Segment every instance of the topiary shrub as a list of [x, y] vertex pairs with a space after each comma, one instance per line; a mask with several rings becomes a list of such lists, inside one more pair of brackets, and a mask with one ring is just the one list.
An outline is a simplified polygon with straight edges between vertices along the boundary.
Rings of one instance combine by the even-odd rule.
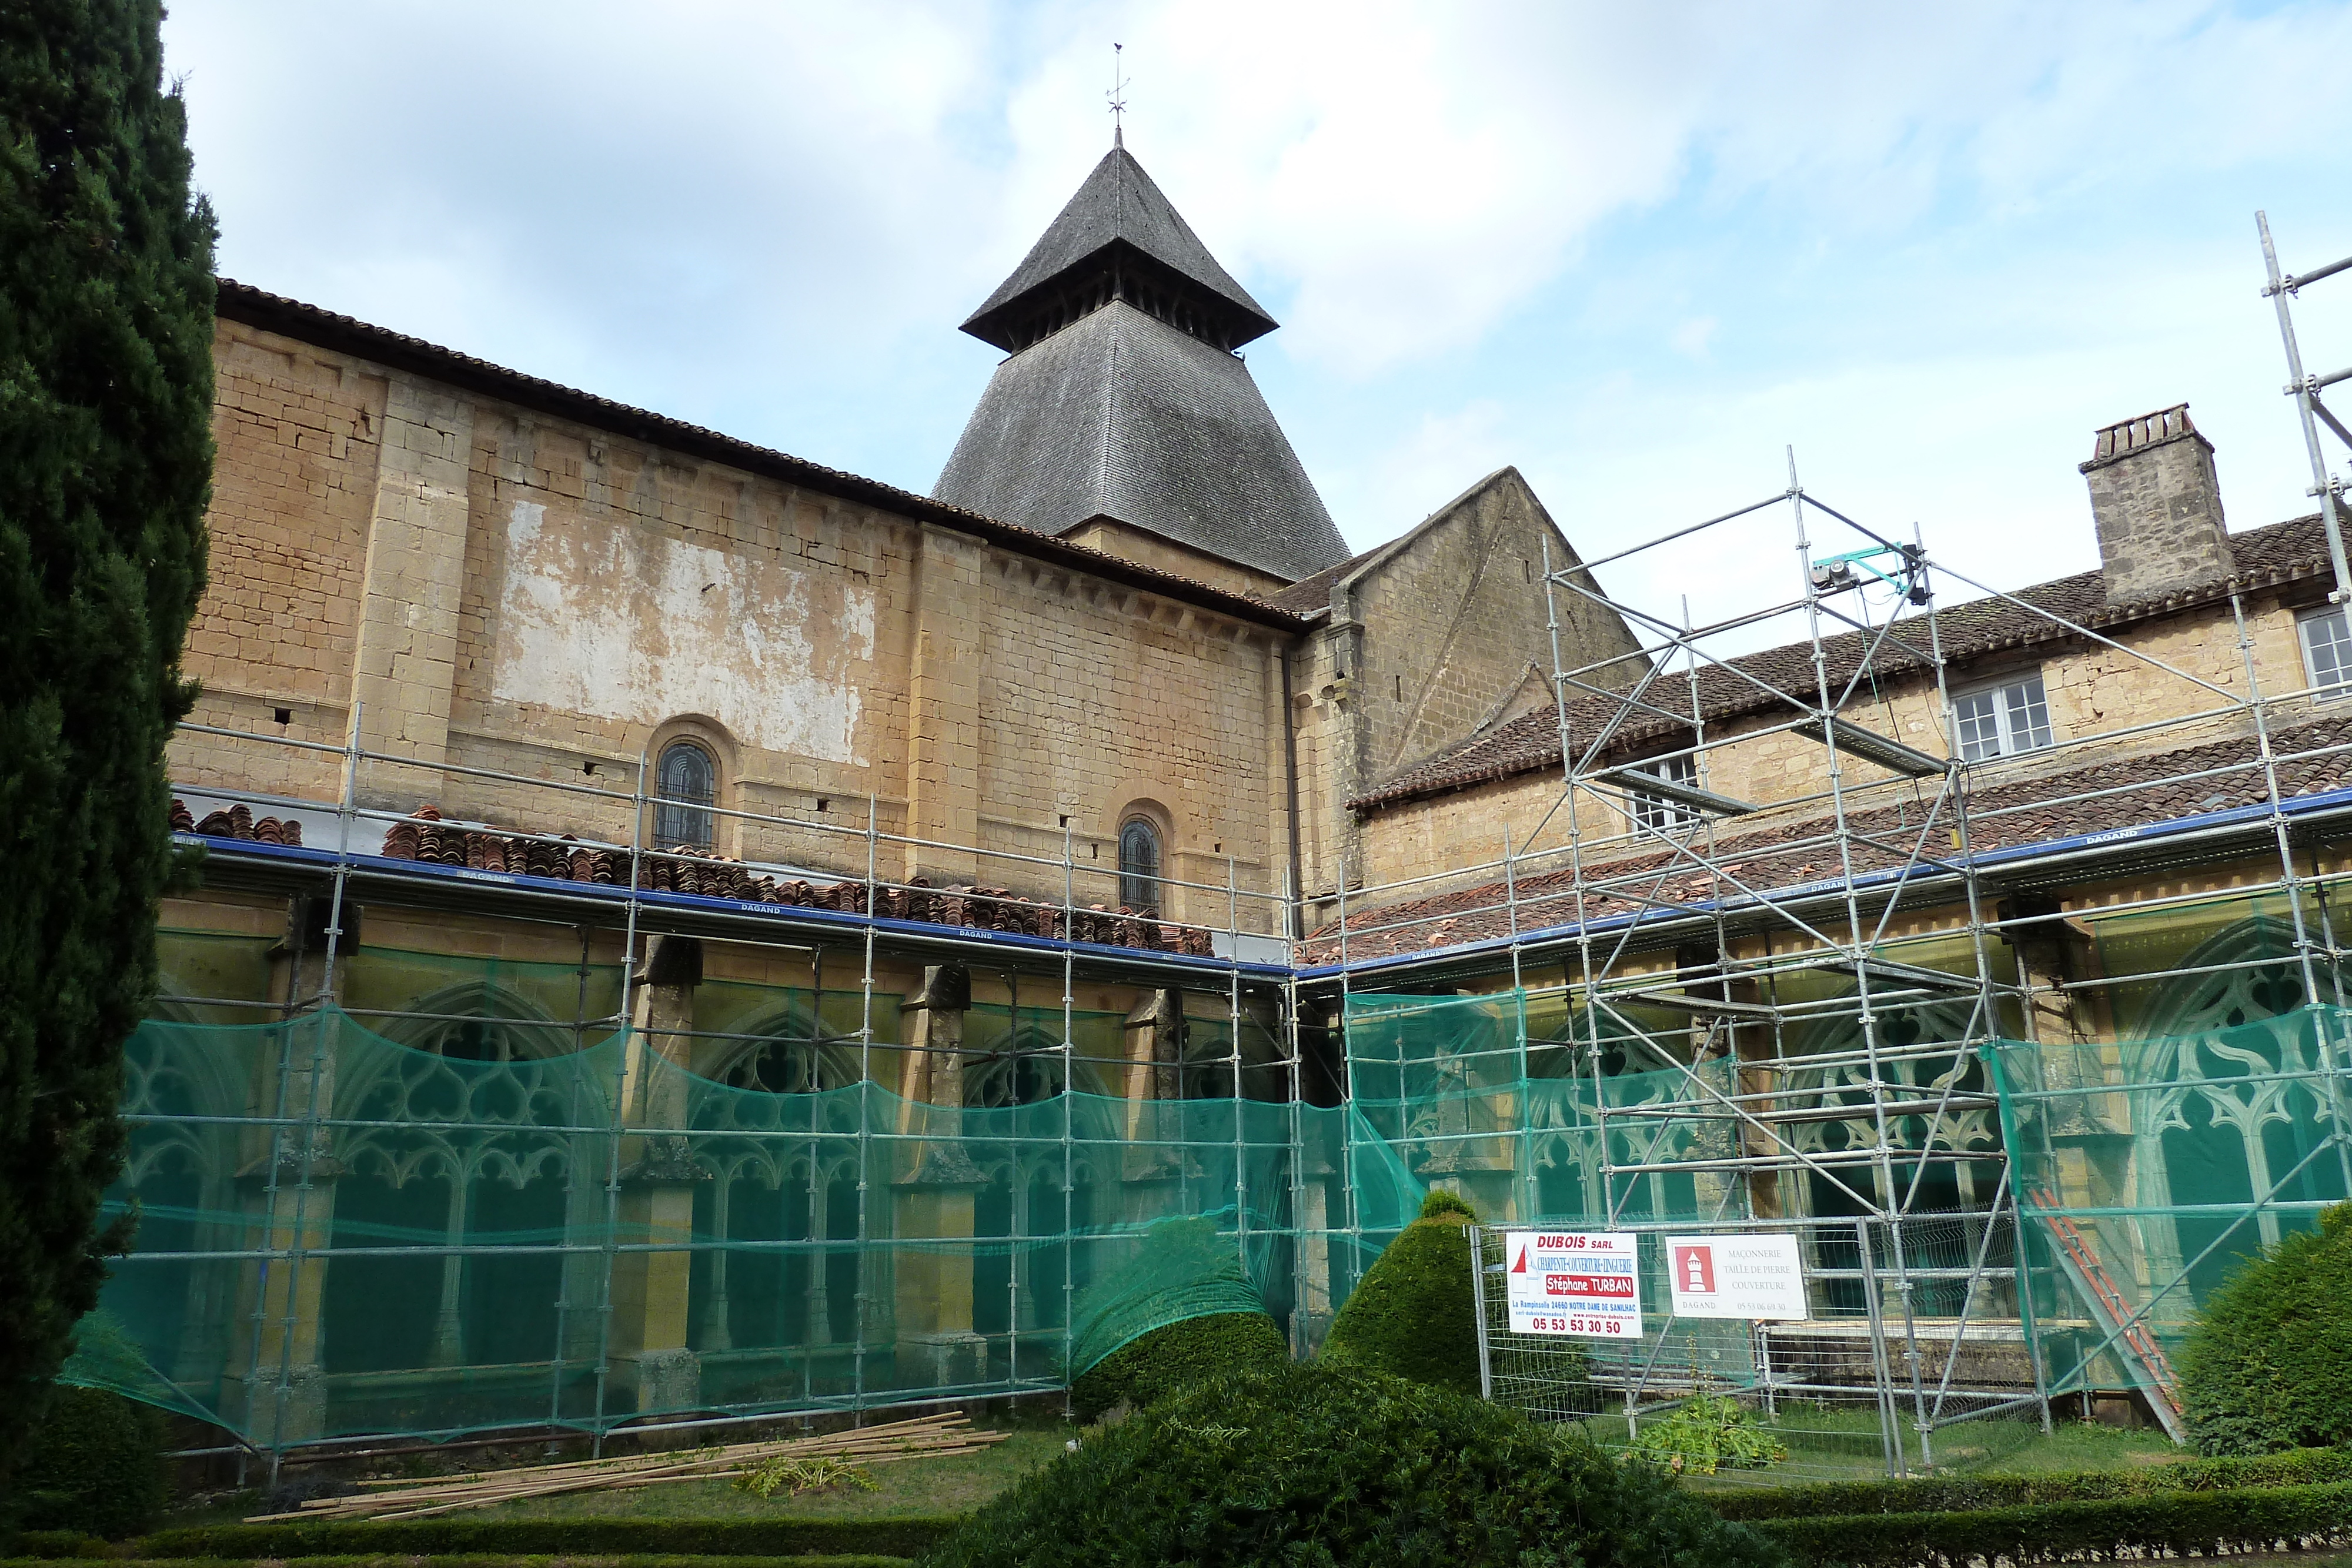
[[1475, 1224], [1477, 1220], [1476, 1211], [1467, 1199], [1446, 1188], [1433, 1188], [1425, 1196], [1418, 1218], [1426, 1219], [1450, 1216], [1459, 1216], [1463, 1224]]
[[1288, 1345], [1273, 1318], [1262, 1312], [1229, 1312], [1181, 1320], [1144, 1334], [1101, 1361], [1076, 1380], [1072, 1390], [1073, 1405], [1079, 1418], [1089, 1423], [1123, 1400], [1138, 1409], [1179, 1388], [1210, 1376], [1286, 1364], [1289, 1359]]
[[1352, 1362], [1419, 1382], [1474, 1396], [1480, 1394], [1470, 1248], [1465, 1229], [1477, 1217], [1465, 1199], [1439, 1188], [1427, 1195], [1420, 1217], [1387, 1246], [1356, 1286], [1330, 1327], [1321, 1354], [1333, 1360]]
[[2291, 1235], [2240, 1269], [2208, 1302], [2184, 1349], [2179, 1368], [2184, 1414], [2200, 1449], [2209, 1454], [2254, 1453], [2352, 1443], [2352, 1204], [2340, 1204], [2321, 1213], [2318, 1230]]
[[1619, 1465], [1574, 1432], [1539, 1427], [1516, 1413], [1351, 1364], [1312, 1364], [1223, 1377], [1184, 1388], [1031, 1475], [982, 1509], [922, 1561], [935, 1568], [1069, 1568], [1180, 1563], [1201, 1568], [1266, 1563], [1375, 1568], [1408, 1564], [1580, 1565], [1583, 1568], [1776, 1568], [1787, 1559], [1758, 1534], [1720, 1519], [1646, 1465]]
[[139, 1533], [152, 1526], [165, 1501], [166, 1474], [163, 1457], [163, 1424], [158, 1411], [111, 1393], [72, 1386], [56, 1387], [47, 1415], [15, 1479], [15, 1524], [26, 1531], [73, 1531], [116, 1540]]

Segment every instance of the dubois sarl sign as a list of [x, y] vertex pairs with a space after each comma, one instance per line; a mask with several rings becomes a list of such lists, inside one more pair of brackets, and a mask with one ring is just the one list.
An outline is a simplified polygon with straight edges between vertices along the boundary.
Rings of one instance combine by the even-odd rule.
[[1643, 1332], [1636, 1237], [1635, 1233], [1507, 1231], [1506, 1293], [1511, 1331], [1516, 1333], [1638, 1338]]

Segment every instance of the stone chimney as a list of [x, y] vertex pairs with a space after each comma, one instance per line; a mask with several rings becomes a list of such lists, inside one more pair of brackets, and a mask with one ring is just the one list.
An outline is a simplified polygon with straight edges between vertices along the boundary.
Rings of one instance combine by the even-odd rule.
[[2210, 444], [2193, 427], [2186, 403], [2103, 428], [2096, 434], [2094, 456], [2079, 465], [2087, 480], [2103, 564], [2106, 601], [2117, 605], [2220, 582], [2234, 570]]

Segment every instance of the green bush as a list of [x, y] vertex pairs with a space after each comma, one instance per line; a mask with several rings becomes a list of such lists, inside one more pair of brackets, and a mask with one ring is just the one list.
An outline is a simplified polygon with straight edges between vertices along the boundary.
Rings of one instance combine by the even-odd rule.
[[1996, 1510], [2062, 1502], [2113, 1500], [2178, 1491], [2210, 1491], [2352, 1482], [2352, 1449], [2310, 1449], [2262, 1457], [2200, 1459], [2122, 1469], [2027, 1475], [1982, 1475], [1816, 1484], [1707, 1494], [1707, 1501], [1722, 1517], [1743, 1521], [1885, 1513], [1919, 1513]]
[[184, 1527], [155, 1531], [138, 1542], [138, 1556], [152, 1559], [240, 1559], [247, 1562], [318, 1556], [397, 1557], [575, 1555], [779, 1557], [829, 1554], [913, 1557], [944, 1538], [961, 1521], [955, 1515], [860, 1520], [788, 1519], [669, 1520], [630, 1518], [474, 1521], [459, 1517], [387, 1521], [352, 1521]]
[[15, 1524], [28, 1531], [75, 1531], [115, 1540], [135, 1534], [152, 1524], [166, 1499], [163, 1418], [154, 1409], [104, 1391], [61, 1385], [54, 1390], [47, 1416], [15, 1480]]
[[1466, 1202], [1440, 1188], [1424, 1200], [1423, 1215], [1389, 1243], [1355, 1287], [1330, 1326], [1321, 1354], [1429, 1385], [1475, 1396], [1480, 1393], [1470, 1251], [1465, 1227], [1475, 1220]]
[[1920, 1563], [1960, 1563], [2007, 1557], [2012, 1564], [2295, 1548], [2352, 1537], [2352, 1484], [2159, 1493], [2137, 1497], [1959, 1512], [1930, 1512], [1772, 1519], [1753, 1527], [1782, 1546], [1799, 1562], [1843, 1564], [1850, 1568], [1908, 1568]]
[[[1244, 1365], [1256, 1360], [1267, 1340], [1283, 1341], [1230, 1237], [1222, 1237], [1205, 1218], [1171, 1218], [1146, 1229], [1133, 1254], [1084, 1289], [1070, 1308], [1070, 1364], [1077, 1374], [1072, 1393], [1089, 1421], [1123, 1399], [1151, 1399], [1164, 1387], [1213, 1364]], [[1167, 1360], [1167, 1375], [1151, 1375], [1150, 1364]], [[1215, 1319], [1255, 1319], [1250, 1326]], [[1194, 1322], [1214, 1322], [1209, 1328], [1184, 1328]]]
[[[1474, 1396], [1480, 1392], [1470, 1249], [1465, 1227], [1476, 1219], [1469, 1204], [1451, 1192], [1437, 1188], [1427, 1196], [1420, 1217], [1391, 1242], [1360, 1281], [1331, 1325], [1321, 1354], [1335, 1361], [1349, 1362]], [[1581, 1354], [1571, 1342], [1562, 1342], [1574, 1359], [1560, 1362], [1561, 1376], [1581, 1380]]]
[[1477, 1217], [1475, 1207], [1465, 1198], [1448, 1189], [1433, 1188], [1425, 1196], [1418, 1218], [1425, 1219], [1457, 1214], [1465, 1224], [1476, 1224]]
[[2210, 1454], [2254, 1453], [2352, 1442], [2352, 1204], [2341, 1204], [2321, 1214], [2319, 1230], [2291, 1235], [2239, 1270], [2207, 1304], [2181, 1357], [2180, 1384], [2185, 1416], [2201, 1451]]
[[1264, 1563], [1378, 1568], [1407, 1564], [1580, 1565], [1584, 1568], [1772, 1568], [1781, 1554], [1742, 1526], [1725, 1522], [1647, 1465], [1621, 1465], [1574, 1432], [1538, 1426], [1515, 1412], [1350, 1364], [1315, 1364], [1238, 1375], [1183, 1388], [1015, 1484], [924, 1560], [932, 1568], [1042, 1568], [1181, 1563], [1198, 1568]]
[[1123, 1400], [1139, 1408], [1180, 1387], [1209, 1376], [1285, 1364], [1290, 1359], [1287, 1343], [1273, 1318], [1262, 1312], [1228, 1312], [1182, 1320], [1148, 1333], [1099, 1362], [1073, 1384], [1072, 1401], [1080, 1419], [1090, 1422]]

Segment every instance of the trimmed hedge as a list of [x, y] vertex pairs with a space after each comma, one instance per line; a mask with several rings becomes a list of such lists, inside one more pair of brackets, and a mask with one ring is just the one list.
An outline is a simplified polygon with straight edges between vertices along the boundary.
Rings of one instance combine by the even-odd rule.
[[1746, 1527], [1724, 1521], [1647, 1465], [1622, 1465], [1578, 1434], [1538, 1426], [1514, 1411], [1350, 1364], [1317, 1364], [1204, 1382], [1175, 1393], [1033, 1473], [973, 1514], [961, 1531], [924, 1560], [928, 1568], [1150, 1568], [1174, 1562], [1202, 1568], [1281, 1563], [1306, 1568], [1391, 1568], [1406, 1564], [1578, 1564], [1584, 1568], [1782, 1568], [1781, 1552]]
[[2183, 1413], [2200, 1449], [2209, 1454], [2246, 1453], [2352, 1442], [2352, 1204], [2338, 1204], [2319, 1215], [2319, 1229], [2290, 1235], [2238, 1270], [2205, 1306], [2179, 1359]]
[[1138, 1409], [1178, 1388], [1202, 1378], [1287, 1363], [1289, 1348], [1275, 1320], [1262, 1312], [1226, 1312], [1182, 1320], [1145, 1333], [1091, 1367], [1072, 1385], [1072, 1401], [1079, 1419], [1090, 1423], [1123, 1399]]
[[2128, 1498], [2168, 1492], [2199, 1492], [2352, 1482], [2352, 1449], [2305, 1449], [2257, 1458], [2189, 1460], [2129, 1469], [2019, 1476], [1937, 1477], [1888, 1481], [1814, 1484], [1746, 1491], [1706, 1492], [1705, 1499], [1723, 1518], [1745, 1521], [1850, 1515], [1951, 1512]]
[[167, 1495], [163, 1419], [155, 1409], [109, 1392], [75, 1386], [58, 1386], [15, 1482], [14, 1523], [27, 1531], [65, 1531], [118, 1539], [138, 1534], [159, 1518]]
[[1466, 1202], [1440, 1188], [1429, 1194], [1419, 1218], [1391, 1241], [1356, 1285], [1332, 1323], [1320, 1354], [1334, 1362], [1347, 1362], [1472, 1396], [1480, 1395], [1470, 1249], [1465, 1227], [1475, 1219]]
[[2005, 1556], [2018, 1564], [2080, 1558], [2265, 1550], [2352, 1539], [2352, 1484], [2158, 1493], [2145, 1496], [1956, 1512], [1884, 1513], [1760, 1520], [1749, 1527], [1773, 1540], [1801, 1562], [1856, 1568], [1906, 1568], [1919, 1563], [1951, 1564]]
[[912, 1557], [950, 1534], [962, 1521], [960, 1516], [911, 1516], [869, 1520], [745, 1519], [700, 1521], [615, 1518], [567, 1520], [467, 1520], [457, 1517], [412, 1521], [218, 1525], [161, 1530], [138, 1541], [131, 1555], [153, 1559], [278, 1559], [323, 1556], [583, 1555], [776, 1557], [830, 1553]]

